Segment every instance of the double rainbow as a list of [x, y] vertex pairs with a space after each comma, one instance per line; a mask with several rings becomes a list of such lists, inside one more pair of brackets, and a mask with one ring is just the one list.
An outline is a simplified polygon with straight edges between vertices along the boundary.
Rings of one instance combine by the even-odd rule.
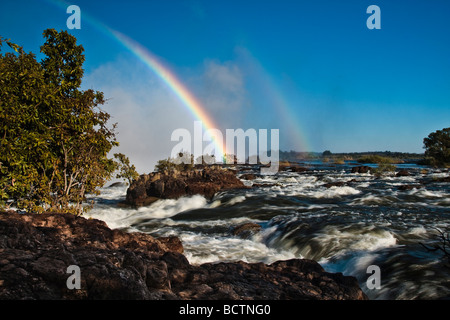
[[[164, 82], [196, 119], [200, 121], [206, 131], [219, 128], [214, 121], [205, 108], [168, 67], [164, 66], [156, 57], [153, 53], [135, 41], [123, 34], [107, 26], [85, 12], [81, 8], [81, 27], [84, 28], [84, 22], [87, 22], [96, 29], [116, 41], [137, 57], [146, 66]], [[61, 0], [46, 0], [51, 4], [66, 11], [71, 4]], [[225, 145], [216, 140], [212, 136], [212, 140], [216, 148], [216, 153], [221, 154], [225, 154]]]
[[[165, 82], [172, 91], [178, 98], [188, 109], [196, 119], [200, 120], [205, 130], [213, 129], [217, 129], [218, 127], [202, 105], [198, 100], [180, 81], [173, 72], [172, 72], [159, 61], [151, 52], [135, 41], [115, 30], [110, 30], [111, 34], [124, 46], [137, 57], [164, 82]], [[218, 148], [219, 154], [225, 154], [225, 146], [220, 144], [212, 138], [217, 148]]]
[[[84, 28], [86, 22], [102, 33], [111, 38], [125, 48], [134, 55], [166, 84], [193, 116], [197, 120], [201, 121], [205, 131], [219, 128], [205, 108], [195, 96], [186, 87], [169, 68], [162, 63], [154, 54], [134, 40], [123, 34], [107, 26], [87, 13], [82, 11], [81, 15], [82, 19], [82, 28]], [[296, 141], [296, 146], [306, 152], [310, 147], [307, 142], [306, 135], [301, 130], [302, 126], [299, 122], [298, 118], [293, 112], [294, 108], [286, 100], [280, 89], [265, 70], [262, 68], [258, 71], [262, 80], [263, 91], [268, 97], [272, 104], [275, 111], [283, 120], [287, 130]], [[49, 3], [65, 11], [70, 4], [62, 0], [45, 0]], [[226, 148], [224, 143], [215, 140], [213, 135], [213, 142], [216, 148], [216, 154], [225, 154]]]

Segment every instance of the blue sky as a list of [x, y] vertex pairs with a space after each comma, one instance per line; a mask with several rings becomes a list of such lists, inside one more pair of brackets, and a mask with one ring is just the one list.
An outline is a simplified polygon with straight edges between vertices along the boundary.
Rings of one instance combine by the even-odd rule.
[[[157, 150], [155, 157], [159, 157], [172, 147], [170, 132], [179, 127], [191, 128], [194, 120], [151, 71], [146, 69], [135, 56], [96, 28], [87, 16], [125, 34], [150, 50], [164, 62], [205, 106], [222, 128], [280, 128], [280, 146], [282, 150], [321, 151], [328, 149], [337, 152], [388, 150], [410, 152], [422, 152], [422, 140], [428, 133], [450, 126], [450, 2], [445, 0], [389, 1], [372, 0], [312, 1], [291, 0], [287, 1], [246, 0], [240, 1], [163, 0], [137, 1], [74, 1], [81, 9], [82, 30], [70, 30], [86, 50], [84, 87], [103, 91], [110, 100], [104, 107], [119, 124], [119, 137], [123, 150], [144, 167], [146, 150]], [[27, 51], [38, 52], [43, 41], [42, 32], [45, 28], [66, 29], [66, 4], [55, 5], [56, 1], [17, 1], [1, 0], [0, 5], [0, 35], [24, 46]], [[367, 7], [373, 3], [381, 8], [381, 30], [370, 30], [366, 27]]]

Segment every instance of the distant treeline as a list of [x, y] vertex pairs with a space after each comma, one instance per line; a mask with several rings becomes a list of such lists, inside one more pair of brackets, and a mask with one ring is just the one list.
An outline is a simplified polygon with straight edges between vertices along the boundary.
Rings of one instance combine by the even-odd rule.
[[279, 156], [280, 160], [290, 161], [323, 159], [325, 158], [331, 160], [337, 160], [337, 159], [350, 161], [352, 160], [357, 161], [361, 159], [377, 156], [394, 159], [403, 160], [410, 160], [421, 161], [425, 159], [424, 153], [406, 153], [402, 152], [382, 151], [355, 152], [345, 153], [333, 153], [328, 150], [321, 152], [299, 152], [291, 150], [292, 151], [280, 151]]

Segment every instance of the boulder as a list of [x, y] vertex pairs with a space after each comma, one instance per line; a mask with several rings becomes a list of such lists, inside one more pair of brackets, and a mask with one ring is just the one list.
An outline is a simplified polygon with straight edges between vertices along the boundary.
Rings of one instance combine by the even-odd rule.
[[252, 180], [256, 179], [256, 178], [255, 174], [249, 173], [245, 174], [242, 174], [240, 177], [240, 179], [248, 180]]
[[[177, 237], [163, 238], [155, 238], [147, 234], [137, 232], [131, 233], [109, 229], [104, 222], [94, 219], [87, 219], [67, 214], [42, 214], [38, 215], [20, 214], [13, 212], [0, 212], [0, 299], [87, 299], [91, 300], [108, 299], [136, 300], [141, 299], [350, 299], [367, 299], [354, 277], [344, 276], [340, 273], [327, 273], [316, 261], [299, 259], [280, 261], [271, 264], [238, 262], [191, 265], [182, 252], [181, 242]], [[68, 266], [80, 267], [80, 288], [68, 288], [72, 274]]]
[[130, 205], [135, 206], [145, 206], [159, 199], [176, 199], [185, 196], [189, 196], [197, 194], [202, 195], [209, 199], [213, 198], [214, 194], [223, 190], [237, 188], [247, 188], [240, 179], [237, 178], [235, 173], [229, 170], [205, 167], [199, 170], [175, 171], [160, 173], [157, 172], [146, 175], [142, 175], [132, 183], [128, 189], [125, 202]]
[[299, 173], [308, 171], [309, 169], [305, 167], [297, 166], [293, 166], [290, 168], [292, 172], [296, 172]]
[[352, 168], [351, 173], [368, 173], [370, 171], [370, 167], [368, 166], [357, 166]]
[[415, 189], [419, 189], [423, 187], [422, 185], [415, 185], [412, 184], [408, 185], [402, 185], [398, 186], [398, 188], [397, 189], [401, 191], [406, 191], [411, 190], [415, 188]]
[[448, 177], [443, 177], [435, 179], [435, 182], [450, 182], [450, 176], [446, 176]]
[[332, 182], [324, 184], [324, 187], [328, 188], [335, 187], [341, 187], [349, 185], [348, 184], [348, 183], [343, 181], [339, 181], [337, 182]]
[[288, 162], [280, 162], [279, 167], [279, 171], [288, 171], [300, 173], [303, 172], [310, 170], [308, 168], [300, 166], [297, 164], [292, 164]]
[[232, 228], [232, 234], [236, 236], [238, 236], [245, 239], [249, 238], [261, 230], [261, 228], [262, 228], [260, 224], [248, 222], [249, 223], [244, 223], [239, 225]]
[[409, 171], [405, 169], [402, 169], [396, 173], [396, 177], [399, 177], [410, 176], [410, 175]]
[[112, 184], [107, 187], [109, 188], [114, 188], [123, 187], [127, 186], [127, 183], [123, 182], [116, 182], [112, 183]]

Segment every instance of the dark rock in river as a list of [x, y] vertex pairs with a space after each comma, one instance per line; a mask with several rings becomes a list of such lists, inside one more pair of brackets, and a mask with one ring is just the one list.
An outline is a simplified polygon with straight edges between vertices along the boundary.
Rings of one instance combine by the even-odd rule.
[[443, 177], [435, 179], [435, 182], [450, 182], [450, 176], [446, 176], [448, 177]]
[[[367, 299], [366, 295], [361, 291], [355, 278], [336, 273], [326, 273], [319, 264], [313, 261], [296, 259], [276, 262], [272, 264], [235, 262], [236, 263], [209, 263], [197, 266], [191, 265], [183, 254], [181, 242], [175, 237], [159, 239], [143, 233], [127, 233], [122, 231], [109, 229], [104, 222], [94, 219], [87, 219], [67, 214], [51, 214], [31, 215], [9, 212], [0, 214], [0, 299]], [[74, 275], [67, 270], [70, 265], [78, 266], [80, 270], [80, 289], [69, 289], [67, 285], [69, 278]]]
[[308, 171], [309, 169], [305, 167], [300, 166], [296, 164], [289, 164], [291, 163], [285, 164], [286, 163], [281, 163], [279, 166], [279, 171], [289, 171], [299, 173]]
[[261, 230], [262, 226], [256, 223], [255, 223], [247, 222], [249, 223], [244, 223], [239, 225], [232, 228], [232, 234], [236, 236], [238, 236], [245, 239], [249, 238]]
[[400, 171], [396, 173], [396, 177], [399, 177], [410, 176], [410, 174], [408, 170], [403, 169], [401, 170]]
[[347, 182], [339, 181], [337, 182], [332, 182], [324, 184], [324, 187], [328, 188], [335, 187], [340, 187], [347, 186], [348, 184]]
[[123, 182], [115, 182], [108, 186], [108, 188], [112, 188], [123, 187], [127, 186], [127, 183]]
[[290, 168], [292, 172], [294, 172], [299, 173], [308, 171], [309, 169], [305, 167], [297, 166], [291, 166]]
[[410, 184], [412, 185], [402, 185], [398, 186], [398, 190], [403, 191], [408, 191], [414, 189], [414, 188], [419, 189], [423, 187], [422, 185], [414, 185]]
[[370, 171], [370, 167], [368, 166], [355, 166], [357, 167], [353, 167], [351, 171], [353, 173], [368, 173]]
[[199, 194], [211, 199], [216, 192], [227, 189], [240, 188], [247, 188], [240, 179], [237, 178], [235, 173], [229, 170], [221, 169], [204, 168], [200, 170], [178, 171], [165, 172], [165, 173], [154, 172], [149, 174], [142, 175], [130, 185], [127, 191], [126, 199], [126, 203], [135, 206], [142, 206], [147, 205], [159, 199], [175, 199], [184, 196]]
[[256, 179], [256, 178], [255, 174], [249, 173], [245, 174], [242, 174], [240, 177], [240, 179], [248, 180], [252, 180]]

